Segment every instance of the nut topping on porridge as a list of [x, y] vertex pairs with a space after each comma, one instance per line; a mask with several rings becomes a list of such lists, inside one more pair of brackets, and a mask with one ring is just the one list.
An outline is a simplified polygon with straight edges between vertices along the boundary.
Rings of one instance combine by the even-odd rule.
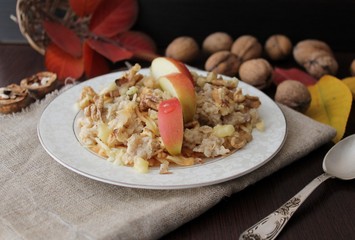
[[203, 163], [207, 159], [226, 155], [245, 147], [253, 138], [252, 132], [254, 129], [263, 130], [264, 126], [257, 110], [261, 103], [258, 97], [243, 94], [243, 90], [238, 85], [238, 78], [224, 79], [214, 73], [209, 73], [205, 76], [201, 76], [194, 72], [187, 79], [183, 75], [186, 70], [181, 70], [181, 65], [177, 68], [173, 68], [174, 61], [159, 59], [160, 66], [154, 66], [155, 71], [158, 71], [159, 78], [139, 74], [140, 66], [136, 65], [122, 76], [99, 92], [90, 87], [84, 87], [78, 102], [83, 114], [79, 121], [80, 132], [79, 137], [86, 146], [112, 163], [133, 167], [140, 172], [147, 172], [149, 167], [158, 166], [161, 174], [173, 173], [168, 168], [172, 165], [190, 165]]

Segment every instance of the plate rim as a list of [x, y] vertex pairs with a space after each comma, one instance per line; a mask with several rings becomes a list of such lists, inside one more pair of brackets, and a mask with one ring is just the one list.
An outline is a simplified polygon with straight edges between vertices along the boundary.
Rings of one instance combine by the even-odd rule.
[[[104, 77], [117, 76], [126, 72], [128, 70], [123, 70], [102, 75], [89, 79], [66, 89], [48, 103], [43, 110], [37, 125], [37, 135], [42, 146], [49, 155], [57, 162], [66, 168], [78, 174], [94, 180], [118, 186], [142, 189], [165, 190], [169, 190], [184, 189], [208, 186], [229, 181], [246, 175], [258, 169], [267, 163], [277, 155], [284, 145], [288, 134], [288, 128], [286, 118], [280, 106], [270, 98], [267, 94], [256, 88], [244, 82], [242, 83], [244, 84], [260, 93], [267, 98], [273, 103], [273, 107], [276, 107], [281, 114], [284, 125], [284, 132], [282, 140], [276, 150], [267, 158], [245, 171], [234, 175], [201, 183], [178, 184], [162, 185], [156, 185], [137, 183], [132, 183], [121, 181], [119, 181], [97, 176], [79, 169], [70, 165], [62, 160], [46, 146], [46, 144], [41, 133], [41, 123], [45, 115], [46, 110], [56, 101], [58, 101], [59, 97], [66, 92], [70, 91], [75, 88], [79, 88], [81, 86], [85, 86], [90, 81], [98, 81]], [[188, 67], [190, 71], [194, 71], [199, 74], [207, 74], [207, 72], [193, 67]], [[140, 72], [148, 70], [150, 68], [142, 68]], [[71, 123], [71, 125], [75, 124], [75, 117]], [[224, 78], [231, 78], [227, 76], [220, 75]], [[193, 167], [198, 167], [201, 165], [194, 165]], [[75, 132], [73, 137], [77, 138]], [[110, 164], [114, 164], [107, 161], [104, 161]], [[78, 108], [76, 115], [80, 110]], [[128, 166], [119, 166], [123, 168]], [[80, 147], [85, 148], [85, 145]], [[132, 167], [127, 167], [132, 169]]]

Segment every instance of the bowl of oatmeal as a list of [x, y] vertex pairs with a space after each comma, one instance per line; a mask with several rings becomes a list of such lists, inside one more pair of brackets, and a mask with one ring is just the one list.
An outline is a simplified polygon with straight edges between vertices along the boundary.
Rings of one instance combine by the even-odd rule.
[[38, 128], [38, 134], [42, 144], [48, 153], [62, 165], [80, 174], [100, 181], [122, 186], [155, 189], [176, 189], [203, 186], [223, 182], [249, 173], [269, 161], [282, 147], [286, 134], [286, 121], [280, 108], [263, 92], [234, 78], [230, 78], [190, 68], [193, 78], [196, 95], [196, 112], [192, 120], [184, 123], [182, 151], [177, 155], [171, 155], [166, 149], [159, 133], [159, 127], [157, 123], [157, 107], [160, 102], [173, 97], [158, 86], [149, 69], [141, 69], [138, 64], [128, 71], [109, 74], [86, 81], [71, 88], [56, 98], [43, 112]]

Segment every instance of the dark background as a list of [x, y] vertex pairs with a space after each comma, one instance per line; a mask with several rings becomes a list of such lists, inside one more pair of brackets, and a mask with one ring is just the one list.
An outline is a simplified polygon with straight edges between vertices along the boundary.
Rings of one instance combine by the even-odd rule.
[[218, 31], [224, 31], [228, 33], [234, 38], [244, 34], [254, 35], [262, 44], [272, 34], [281, 33], [287, 35], [294, 44], [301, 40], [310, 38], [323, 40], [329, 44], [334, 51], [344, 51], [355, 50], [355, 0], [271, 0], [267, 1], [259, 0], [138, 0], [140, 5], [139, 16], [134, 28], [146, 32], [155, 40], [160, 49], [164, 48], [176, 37], [183, 35], [192, 36], [201, 44], [204, 38], [209, 34]]
[[[194, 37], [200, 44], [208, 34], [218, 31], [224, 31], [228, 33], [234, 38], [244, 34], [251, 34], [257, 37], [261, 43], [265, 42], [266, 38], [273, 34], [280, 33], [288, 35], [294, 44], [303, 39], [312, 38], [322, 40], [328, 43], [334, 51], [350, 51], [355, 50], [355, 0], [228, 0], [138, 0], [139, 6], [139, 15], [134, 29], [143, 31], [151, 36], [157, 44], [159, 49], [163, 49], [176, 37], [185, 35]], [[25, 43], [25, 39], [21, 34], [16, 23], [10, 19], [10, 15], [16, 15], [16, 0], [0, 0], [0, 42]]]

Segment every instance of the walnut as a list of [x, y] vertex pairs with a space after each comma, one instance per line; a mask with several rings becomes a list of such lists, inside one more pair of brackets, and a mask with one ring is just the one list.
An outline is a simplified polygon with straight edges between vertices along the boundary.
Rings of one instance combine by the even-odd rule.
[[103, 114], [104, 108], [104, 97], [99, 95], [96, 95], [93, 99], [94, 103], [90, 105], [85, 108], [84, 113], [87, 115], [85, 116], [90, 116], [92, 120], [97, 121], [102, 121]]
[[115, 84], [119, 87], [125, 85], [128, 87], [135, 86], [139, 81], [143, 79], [143, 75], [139, 73], [139, 72], [141, 68], [139, 64], [135, 64], [134, 66], [129, 69], [129, 71], [125, 72], [121, 77], [115, 80]]
[[311, 39], [306, 39], [308, 40], [304, 40], [297, 43], [293, 50], [293, 55], [297, 63], [301, 65], [308, 61], [309, 56], [310, 52], [319, 51], [324, 51], [330, 53], [328, 54], [332, 54], [332, 51], [328, 45], [324, 42], [319, 40]]
[[309, 108], [311, 101], [311, 96], [306, 86], [300, 82], [295, 80], [286, 80], [282, 82], [277, 86], [277, 87], [275, 95], [275, 101], [276, 101], [296, 110], [300, 112], [304, 112]]
[[211, 55], [207, 60], [205, 64], [205, 70], [219, 74], [223, 74], [229, 76], [235, 76], [238, 72], [239, 67], [240, 65], [240, 61], [237, 56], [232, 53], [228, 51], [220, 51]]
[[94, 97], [98, 95], [97, 94], [93, 89], [92, 87], [88, 86], [84, 86], [80, 95], [79, 101], [79, 105], [80, 109], [84, 109], [85, 108], [94, 102]]
[[39, 99], [43, 98], [46, 94], [51, 92], [56, 89], [57, 83], [57, 74], [50, 72], [45, 72], [47, 71], [43, 72], [40, 72], [35, 74], [30, 77], [22, 79], [20, 83], [21, 87], [27, 88], [31, 95], [37, 99]]
[[263, 89], [267, 87], [271, 83], [272, 77], [272, 73], [273, 69], [269, 62], [267, 60], [260, 58], [256, 58], [258, 59], [252, 59], [244, 62], [240, 67], [239, 72], [239, 76], [241, 80], [256, 87], [260, 89]]
[[31, 97], [27, 89], [20, 86], [16, 84], [11, 84], [6, 87], [4, 87], [0, 88], [0, 113], [8, 114], [9, 113], [18, 112], [33, 102], [34, 102], [34, 98]]
[[338, 64], [335, 58], [331, 49], [325, 42], [317, 40], [312, 39], [309, 39], [298, 42], [293, 51], [293, 56], [297, 63], [304, 67], [309, 74], [318, 79], [324, 75], [327, 74], [335, 75], [338, 69]]
[[310, 55], [308, 61], [305, 62], [303, 66], [309, 74], [313, 76], [318, 79], [324, 75], [327, 74], [335, 75], [338, 69], [338, 64], [334, 57], [326, 52], [324, 51], [316, 51], [311, 54]]
[[234, 137], [230, 138], [230, 145], [234, 148], [238, 150], [239, 149], [243, 148], [247, 143], [248, 142], [244, 139], [242, 139], [238, 137]]
[[207, 53], [208, 54], [212, 54], [219, 51], [226, 50], [230, 50], [233, 43], [233, 41], [232, 37], [228, 34], [224, 32], [216, 32], [207, 36], [203, 42], [202, 47], [203, 51]]
[[352, 76], [355, 76], [355, 59], [354, 59], [351, 64], [350, 68], [350, 72]]
[[199, 47], [196, 41], [196, 40], [191, 37], [186, 36], [182, 36], [173, 40], [168, 46], [166, 50], [165, 55], [168, 57], [170, 57], [183, 62], [190, 62], [195, 61], [199, 54]]
[[249, 59], [258, 58], [261, 56], [262, 52], [262, 46], [259, 42], [254, 36], [248, 35], [243, 35], [236, 39], [233, 44], [231, 50], [231, 52], [235, 54], [242, 62], [249, 60]]
[[158, 106], [161, 101], [163, 100], [162, 97], [156, 94], [155, 94], [153, 90], [149, 88], [143, 88], [140, 94], [139, 110], [142, 111], [146, 111], [151, 108], [151, 109], [158, 110]]
[[270, 36], [266, 41], [265, 44], [265, 51], [271, 60], [280, 60], [284, 59], [290, 55], [292, 51], [292, 47], [293, 47], [292, 43], [288, 37], [284, 35], [278, 34]]

